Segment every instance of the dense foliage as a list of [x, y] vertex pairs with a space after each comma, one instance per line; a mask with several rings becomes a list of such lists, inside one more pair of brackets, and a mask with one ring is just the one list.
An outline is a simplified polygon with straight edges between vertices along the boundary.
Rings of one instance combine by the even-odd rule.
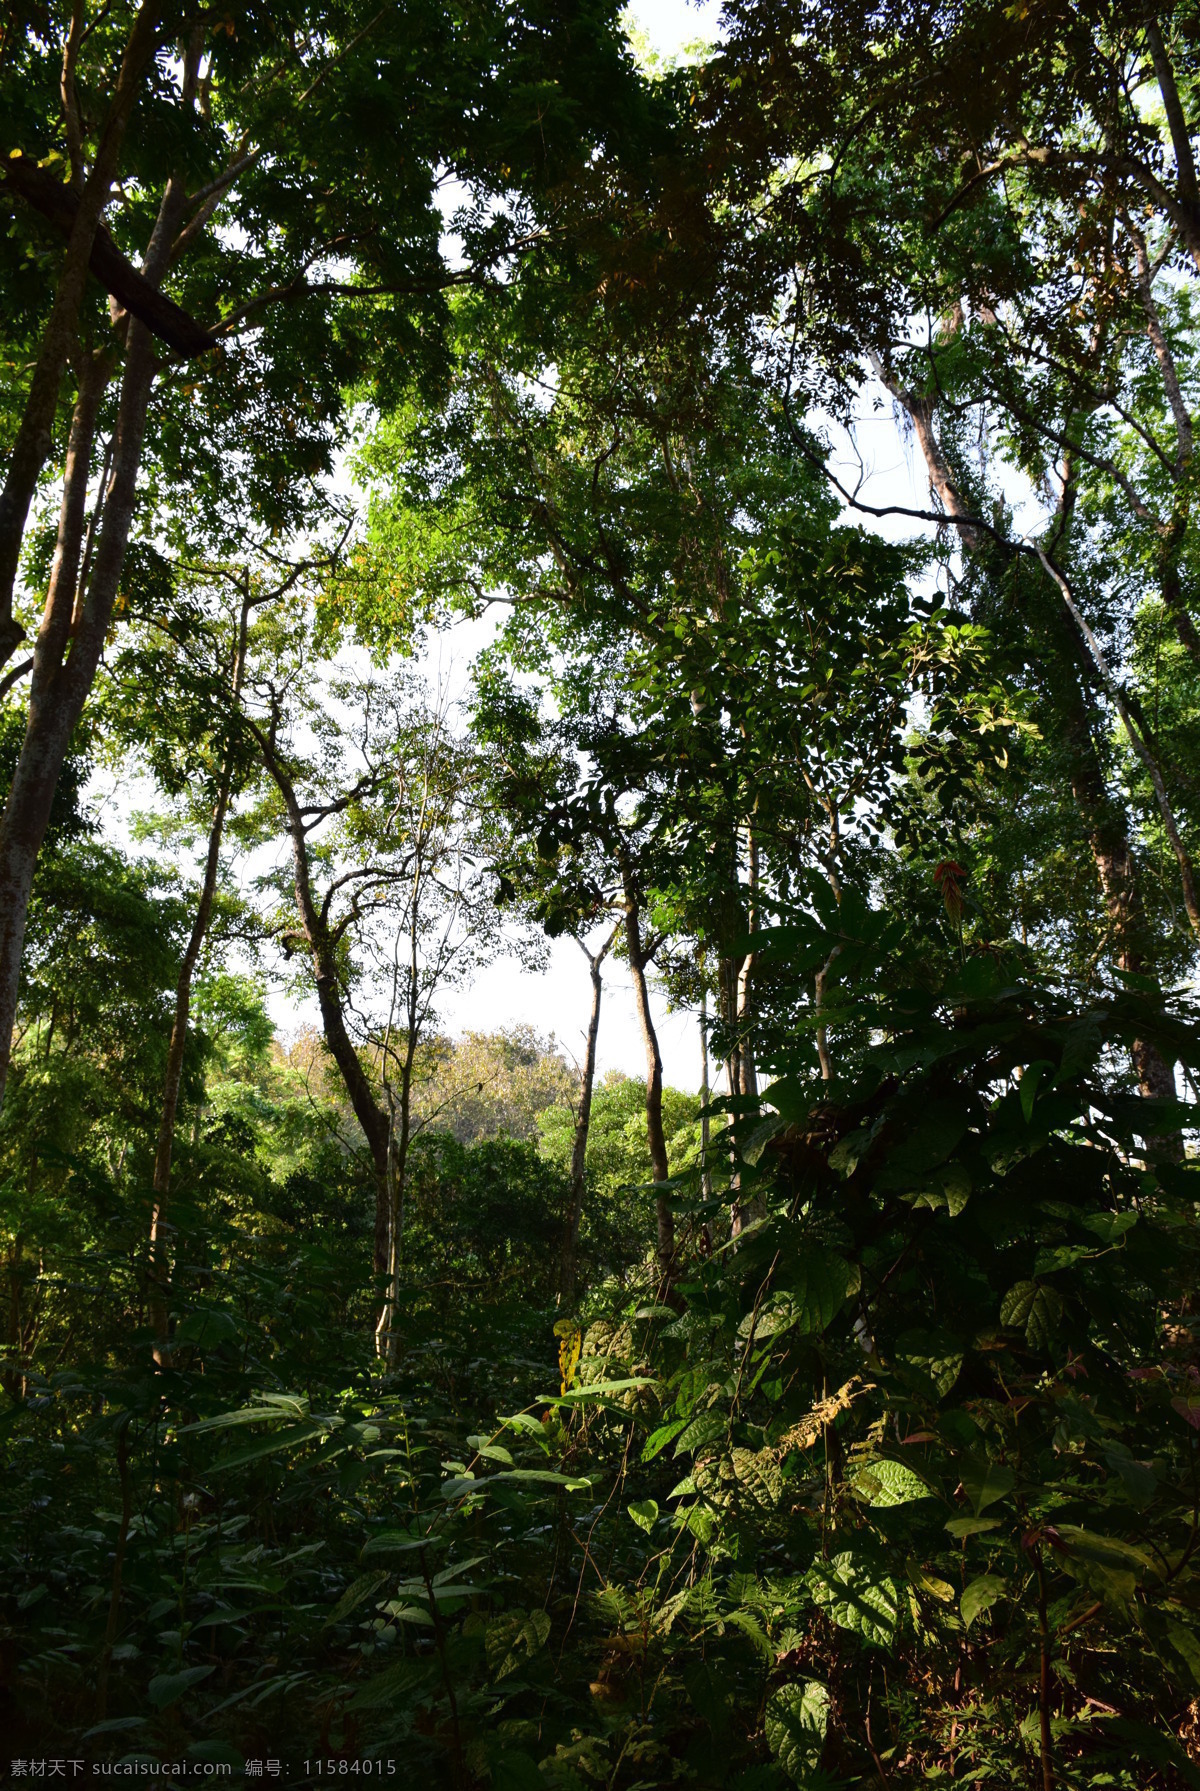
[[[980, 1791], [1173, 1791], [1200, 1784], [1200, 1084], [1197, 512], [1200, 71], [1195, 5], [727, 0], [715, 41], [666, 61], [605, 0], [179, 7], [57, 0], [11, 9], [0, 38], [2, 351], [0, 548], [0, 1712], [14, 1780], [53, 1765], [310, 1784], [347, 1776], [478, 1791], [813, 1791], [961, 1783]], [[457, 1032], [480, 976], [539, 974], [573, 956], [591, 987], [578, 1056], [526, 1023]], [[696, 1092], [669, 1085], [662, 1012], [692, 1015]], [[631, 997], [645, 1060], [611, 1068], [609, 1011]]]

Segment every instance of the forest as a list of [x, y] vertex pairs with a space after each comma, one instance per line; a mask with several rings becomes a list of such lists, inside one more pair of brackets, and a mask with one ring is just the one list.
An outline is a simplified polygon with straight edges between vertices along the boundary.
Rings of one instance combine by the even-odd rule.
[[[451, 1791], [903, 1791], [1173, 1791], [1200, 1786], [1200, 462], [1200, 3], [1178, 0], [716, 0], [669, 49], [613, 0], [8, 0], [0, 33], [0, 1776], [374, 1782]], [[564, 979], [583, 992], [569, 1028], [532, 1024], [517, 992]], [[499, 1024], [478, 993], [500, 977], [513, 1005]], [[690, 1070], [676, 1071], [666, 1034], [686, 1024]]]

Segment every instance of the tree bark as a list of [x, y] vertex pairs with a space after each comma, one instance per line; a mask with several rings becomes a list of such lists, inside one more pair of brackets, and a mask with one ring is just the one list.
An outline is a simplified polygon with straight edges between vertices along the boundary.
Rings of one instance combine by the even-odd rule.
[[[233, 754], [229, 751], [223, 764], [210, 826], [204, 873], [198, 905], [177, 981], [175, 1009], [165, 1074], [152, 1186], [154, 1195], [149, 1236], [150, 1266], [148, 1305], [155, 1336], [154, 1359], [162, 1367], [169, 1360], [169, 1255], [165, 1234], [176, 1118], [188, 1030], [193, 977], [210, 922], [218, 881], [222, 838], [232, 790]], [[231, 679], [231, 704], [235, 711], [240, 697], [244, 672], [251, 601], [248, 586], [240, 606]]]
[[[702, 986], [699, 1022], [701, 1049], [701, 1179], [702, 1197], [706, 1202], [712, 1199], [712, 1176], [709, 1156], [710, 1148], [711, 1124], [708, 1110], [711, 1098], [708, 1038], [708, 1015], [707, 988]], [[706, 1223], [706, 1232], [711, 1233], [711, 1227]]]
[[[97, 228], [116, 175], [126, 128], [145, 68], [156, 47], [160, 7], [148, 0], [139, 10], [130, 31], [92, 169], [80, 194], [49, 318], [44, 329], [0, 501], [0, 664], [15, 650], [23, 635], [12, 614], [13, 593], [28, 514], [39, 476], [50, 450], [62, 379], [75, 339]], [[0, 1000], [0, 1027], [4, 1019]]]
[[647, 1138], [655, 1182], [660, 1185], [656, 1195], [657, 1257], [660, 1271], [668, 1282], [673, 1278], [675, 1251], [674, 1218], [665, 1189], [661, 1185], [669, 1180], [670, 1172], [663, 1125], [662, 1106], [663, 1074], [661, 1052], [651, 1013], [646, 975], [647, 959], [642, 941], [640, 903], [630, 866], [626, 860], [622, 865], [625, 905], [624, 928], [639, 1020], [642, 1031], [647, 1063], [646, 1106]]
[[[11, 1053], [27, 914], [36, 862], [44, 838], [61, 769], [100, 660], [122, 574], [134, 512], [151, 389], [157, 367], [151, 334], [140, 320], [131, 317], [126, 338], [126, 354], [100, 532], [86, 590], [78, 582], [78, 544], [82, 539], [82, 497], [74, 484], [80, 507], [75, 550], [61, 555], [61, 575], [52, 584], [34, 652], [26, 735], [0, 822], [0, 1102], [2, 1106]], [[172, 236], [186, 200], [184, 184], [173, 175], [163, 195], [143, 266], [145, 278], [157, 285], [166, 269]], [[0, 611], [5, 595], [0, 577]]]
[[336, 941], [313, 894], [306, 825], [290, 776], [268, 740], [256, 730], [264, 762], [284, 801], [293, 860], [293, 878], [297, 907], [312, 966], [323, 1032], [368, 1147], [372, 1162], [376, 1191], [374, 1246], [374, 1272], [379, 1276], [388, 1273], [390, 1206], [390, 1114], [380, 1107], [346, 1026], [336, 951]]
[[97, 668], [118, 587], [133, 514], [135, 489], [154, 363], [148, 332], [135, 320], [131, 329], [115, 437], [112, 474], [88, 593], [71, 607], [65, 579], [51, 594], [35, 648], [26, 736], [0, 822], [0, 1102], [10, 1061], [27, 912], [37, 858], [46, 831], [61, 768]]
[[577, 941], [587, 957], [592, 987], [592, 997], [580, 1085], [580, 1100], [574, 1133], [571, 1164], [571, 1185], [570, 1202], [564, 1234], [561, 1259], [560, 1289], [563, 1305], [569, 1307], [574, 1303], [576, 1286], [578, 1243], [586, 1191], [586, 1160], [594, 1082], [603, 985], [602, 968], [604, 960], [616, 937], [615, 928], [597, 953], [590, 952], [581, 940]]
[[[201, 355], [215, 346], [215, 338], [139, 272], [117, 247], [102, 223], [96, 222], [90, 253], [88, 269], [125, 312], [137, 317], [173, 351], [189, 359]], [[30, 157], [18, 156], [0, 164], [3, 174], [0, 184], [11, 189], [70, 238], [81, 203], [80, 195], [38, 166]]]
[[[1047, 621], [1056, 650], [1047, 683], [1047, 698], [1059, 714], [1071, 790], [1089, 842], [1113, 936], [1117, 966], [1128, 973], [1140, 974], [1144, 967], [1144, 913], [1124, 806], [1114, 803], [1105, 780], [1093, 733], [1091, 707], [1085, 694], [1085, 660], [1077, 630], [1068, 627], [1062, 608], [1056, 604]], [[934, 403], [899, 388], [876, 355], [870, 356], [875, 372], [912, 419], [926, 462], [928, 474], [969, 555], [987, 544], [984, 537], [962, 520], [967, 514], [933, 428]], [[1143, 1096], [1160, 1096], [1167, 1088], [1174, 1094], [1174, 1072], [1149, 1040], [1134, 1041], [1130, 1058]], [[1182, 1158], [1183, 1139], [1177, 1134], [1147, 1142], [1153, 1153]], [[1196, 901], [1187, 854], [1181, 866], [1190, 917]], [[1045, 568], [1060, 588], [1076, 621], [1074, 606], [1059, 574], [1044, 560]]]
[[408, 1159], [412, 1124], [411, 1097], [413, 1074], [420, 1027], [419, 1000], [419, 897], [424, 865], [419, 854], [414, 865], [408, 938], [409, 954], [405, 1008], [406, 1030], [401, 1070], [399, 1128], [396, 1124], [396, 1105], [387, 1070], [391, 1023], [384, 1044], [382, 1068], [389, 1120], [387, 1183], [386, 1295], [375, 1332], [377, 1353], [392, 1367], [397, 1360], [399, 1339], [396, 1325], [402, 1258]]

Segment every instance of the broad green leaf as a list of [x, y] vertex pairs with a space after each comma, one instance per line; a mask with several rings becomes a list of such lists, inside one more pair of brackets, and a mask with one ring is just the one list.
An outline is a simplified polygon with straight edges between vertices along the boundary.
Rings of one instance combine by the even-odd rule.
[[186, 1691], [209, 1677], [217, 1669], [212, 1665], [187, 1668], [172, 1674], [158, 1675], [151, 1678], [148, 1689], [149, 1700], [155, 1709], [162, 1710], [178, 1700]]
[[291, 1417], [294, 1421], [308, 1416], [308, 1401], [297, 1398], [282, 1399], [278, 1397], [270, 1400], [265, 1398], [258, 1403], [179, 1427], [178, 1435], [208, 1433], [248, 1424], [279, 1421], [282, 1417]]
[[652, 1377], [636, 1376], [623, 1379], [591, 1383], [571, 1388], [564, 1394], [556, 1396], [556, 1402], [571, 1405], [583, 1403], [617, 1393], [656, 1387], [661, 1384]]
[[507, 1749], [491, 1757], [490, 1791], [543, 1791], [546, 1783], [534, 1759], [524, 1751]]
[[409, 1531], [384, 1531], [368, 1540], [360, 1552], [360, 1560], [398, 1555], [442, 1546], [445, 1539], [436, 1534], [414, 1537]]
[[944, 1526], [945, 1530], [954, 1537], [961, 1538], [994, 1530], [999, 1526], [1000, 1520], [996, 1518], [988, 1518], [980, 1516], [960, 1516], [950, 1519]]
[[327, 1624], [337, 1623], [355, 1609], [384, 1584], [388, 1576], [383, 1571], [374, 1571], [359, 1576], [342, 1595], [334, 1609], [325, 1620]]
[[765, 1716], [765, 1728], [768, 1747], [780, 1767], [798, 1786], [819, 1767], [828, 1722], [829, 1698], [827, 1688], [817, 1680], [782, 1686], [768, 1700]]
[[802, 1333], [813, 1335], [823, 1332], [833, 1320], [845, 1300], [858, 1287], [859, 1273], [856, 1267], [825, 1246], [807, 1244], [802, 1247], [798, 1260], [781, 1276], [793, 1298], [794, 1314], [792, 1321]]
[[287, 1426], [256, 1443], [217, 1459], [210, 1468], [211, 1473], [225, 1472], [281, 1451], [297, 1447], [325, 1435], [325, 1426], [321, 1421], [309, 1420], [296, 1425]]
[[965, 1625], [969, 1628], [973, 1621], [1005, 1594], [1005, 1582], [997, 1576], [984, 1574], [971, 1581], [962, 1592], [960, 1606]]
[[520, 1666], [522, 1653], [527, 1661], [544, 1646], [550, 1634], [551, 1622], [549, 1615], [541, 1610], [528, 1612], [518, 1608], [500, 1614], [489, 1622], [485, 1634], [485, 1653], [492, 1676], [497, 1682], [509, 1676]]
[[175, 1346], [193, 1345], [202, 1349], [209, 1349], [237, 1341], [240, 1335], [239, 1327], [233, 1317], [222, 1309], [192, 1312], [177, 1327], [173, 1341]]
[[1138, 1214], [1134, 1212], [1104, 1212], [1100, 1211], [1084, 1215], [1080, 1222], [1091, 1231], [1106, 1245], [1114, 1245], [1129, 1232], [1138, 1222]]
[[961, 1342], [943, 1330], [912, 1330], [904, 1333], [897, 1339], [895, 1350], [897, 1359], [906, 1367], [910, 1367], [926, 1377], [942, 1398], [949, 1393], [960, 1375], [965, 1352]]
[[1031, 1348], [1047, 1348], [1053, 1339], [1063, 1308], [1062, 1296], [1054, 1288], [1032, 1280], [1017, 1282], [1004, 1297], [999, 1316], [1003, 1325], [1024, 1330]]
[[1057, 1534], [1061, 1547], [1055, 1550], [1055, 1561], [1081, 1584], [1107, 1602], [1127, 1611], [1134, 1608], [1139, 1587], [1161, 1575], [1163, 1570], [1157, 1560], [1147, 1552], [1121, 1539], [1100, 1535], [1071, 1525], [1058, 1525]]
[[439, 1673], [436, 1657], [421, 1659], [408, 1658], [395, 1662], [376, 1674], [357, 1690], [350, 1703], [350, 1709], [400, 1709], [425, 1697], [434, 1689]]
[[1048, 1060], [1037, 1060], [1026, 1067], [1022, 1075], [1019, 1085], [1020, 1106], [1026, 1123], [1031, 1122], [1039, 1084], [1047, 1072], [1053, 1072], [1055, 1066]]
[[934, 1496], [928, 1485], [906, 1464], [892, 1460], [882, 1460], [869, 1463], [855, 1481], [855, 1490], [873, 1507], [891, 1507]]
[[888, 1647], [892, 1642], [900, 1611], [900, 1592], [895, 1580], [877, 1572], [851, 1552], [843, 1552], [829, 1561], [814, 1563], [806, 1577], [814, 1601], [837, 1626], [856, 1633], [867, 1646]]
[[1200, 1687], [1200, 1636], [1195, 1629], [1178, 1622], [1166, 1620], [1166, 1634], [1172, 1648], [1185, 1664], [1195, 1684]]
[[645, 1500], [632, 1503], [627, 1507], [629, 1515], [637, 1526], [648, 1533], [652, 1528], [659, 1515], [659, 1508], [655, 1500]]
[[641, 1459], [643, 1463], [650, 1461], [671, 1441], [687, 1427], [689, 1420], [685, 1418], [680, 1418], [658, 1428], [650, 1435], [642, 1450]]
[[551, 1470], [527, 1469], [509, 1469], [485, 1477], [455, 1476], [442, 1483], [442, 1496], [447, 1499], [486, 1493], [492, 1488], [503, 1485], [560, 1487], [567, 1491], [590, 1490], [591, 1483], [588, 1479]]
[[1014, 1471], [1006, 1466], [977, 1458], [968, 1458], [958, 1464], [962, 1484], [972, 1504], [975, 1516], [979, 1516], [992, 1505], [1009, 1495], [1015, 1486], [1016, 1478]]
[[906, 1564], [906, 1576], [913, 1587], [943, 1604], [953, 1603], [955, 1599], [955, 1588], [947, 1581], [927, 1573], [918, 1563], [911, 1561]]

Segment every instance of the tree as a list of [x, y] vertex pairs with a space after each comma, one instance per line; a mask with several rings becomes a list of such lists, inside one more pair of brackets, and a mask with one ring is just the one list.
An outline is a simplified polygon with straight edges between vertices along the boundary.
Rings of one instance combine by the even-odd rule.
[[[187, 464], [194, 484], [220, 492], [240, 485], [271, 523], [296, 520], [297, 475], [328, 473], [352, 386], [375, 380], [392, 394], [437, 372], [447, 287], [482, 278], [522, 246], [543, 194], [599, 145], [584, 102], [597, 73], [628, 95], [632, 73], [605, 10], [585, 15], [588, 56], [580, 58], [555, 14], [515, 18], [485, 7], [460, 16], [420, 3], [393, 13], [350, 4], [320, 14], [230, 15], [228, 31], [206, 35], [203, 15], [135, 14], [113, 81], [124, 13], [51, 10], [47, 36], [9, 34], [2, 75], [26, 134], [25, 156], [11, 157], [4, 193], [70, 227], [66, 259], [44, 300], [48, 311], [0, 516], [0, 631], [10, 654], [22, 636], [5, 618], [36, 477], [46, 457], [73, 337], [78, 375], [68, 435], [60, 517], [30, 674], [26, 739], [0, 819], [0, 1096], [6, 1068], [29, 890], [60, 770], [99, 664], [138, 511], [153, 394], [160, 477], [170, 484]], [[471, 195], [460, 216], [468, 265], [452, 272], [439, 248], [438, 178], [450, 167]], [[105, 388], [121, 369], [90, 551], [85, 520]], [[37, 160], [66, 154], [71, 181], [50, 203]], [[114, 300], [111, 322], [85, 287], [88, 268], [100, 273]], [[99, 222], [119, 183], [125, 204], [110, 241]], [[203, 364], [183, 379], [177, 362], [160, 359], [156, 342]], [[161, 128], [127, 133], [137, 103]], [[192, 311], [161, 301], [169, 278]], [[192, 312], [214, 319], [211, 330], [197, 329]], [[145, 249], [140, 274], [128, 257]]]
[[310, 645], [284, 632], [277, 661], [254, 668], [245, 720], [275, 791], [272, 805], [289, 841], [291, 869], [275, 881], [291, 895], [274, 924], [286, 954], [301, 953], [318, 1000], [323, 1034], [369, 1150], [375, 1181], [374, 1272], [392, 1289], [377, 1330], [382, 1345], [388, 1336], [403, 1247], [404, 1193], [409, 1150], [417, 1120], [412, 1105], [421, 1046], [435, 1036], [437, 997], [444, 987], [487, 959], [499, 942], [488, 875], [487, 817], [478, 811], [473, 749], [454, 737], [444, 708], [431, 703], [410, 678], [336, 678], [315, 684]]

